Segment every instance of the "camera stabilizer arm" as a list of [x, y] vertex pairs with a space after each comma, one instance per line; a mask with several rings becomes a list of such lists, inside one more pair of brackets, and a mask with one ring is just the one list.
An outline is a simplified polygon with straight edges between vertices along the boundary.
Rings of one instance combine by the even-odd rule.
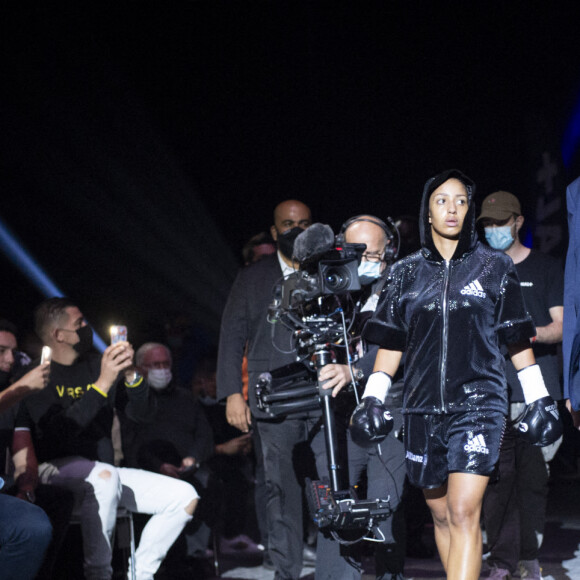
[[[256, 392], [259, 407], [274, 416], [283, 416], [321, 409], [324, 429], [329, 479], [330, 482], [306, 480], [306, 494], [310, 512], [315, 523], [321, 528], [328, 528], [333, 536], [338, 542], [346, 544], [364, 540], [379, 542], [383, 539], [378, 524], [392, 515], [389, 499], [359, 500], [354, 489], [349, 487], [345, 469], [340, 465], [334, 407], [335, 400], [332, 396], [332, 389], [323, 389], [323, 383], [317, 379], [322, 367], [333, 362], [333, 353], [326, 345], [316, 346], [312, 359], [312, 369], [299, 362], [260, 376]], [[367, 530], [364, 534], [352, 541], [345, 540], [338, 535], [339, 530]], [[373, 536], [365, 535], [372, 530]]]
[[[325, 432], [325, 439], [328, 467], [332, 492], [336, 494], [343, 490], [348, 489], [348, 481], [346, 481], [344, 470], [340, 465], [338, 459], [338, 442], [335, 422], [334, 405], [334, 399], [332, 396], [332, 389], [323, 389], [324, 382], [318, 381], [318, 392], [322, 409]], [[332, 362], [332, 353], [326, 349], [320, 349], [315, 352], [315, 365], [318, 376], [323, 366]]]

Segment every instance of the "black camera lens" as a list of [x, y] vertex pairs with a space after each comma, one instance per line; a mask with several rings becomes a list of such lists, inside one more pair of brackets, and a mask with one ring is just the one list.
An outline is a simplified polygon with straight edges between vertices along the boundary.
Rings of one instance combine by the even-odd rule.
[[336, 294], [341, 294], [353, 291], [360, 290], [361, 286], [358, 276], [358, 262], [357, 258], [341, 258], [333, 260], [329, 259], [319, 261], [319, 279], [320, 292], [323, 295]]
[[348, 289], [350, 283], [350, 279], [349, 272], [347, 269], [340, 267], [342, 268], [332, 268], [328, 270], [325, 274], [325, 285], [328, 291], [335, 292], [339, 292]]

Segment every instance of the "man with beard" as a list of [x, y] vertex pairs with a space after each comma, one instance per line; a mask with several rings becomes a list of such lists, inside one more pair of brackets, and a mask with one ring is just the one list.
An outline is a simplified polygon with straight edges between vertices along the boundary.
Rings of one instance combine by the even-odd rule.
[[[295, 238], [311, 224], [311, 211], [305, 204], [296, 200], [286, 200], [275, 208], [271, 235], [277, 243], [278, 251], [246, 267], [239, 272], [231, 291], [222, 318], [218, 357], [217, 379], [218, 399], [226, 399], [226, 416], [229, 423], [245, 433], [257, 427], [262, 442], [267, 491], [268, 550], [275, 569], [275, 580], [291, 580], [299, 578], [303, 563], [302, 497], [301, 486], [294, 469], [293, 458], [296, 446], [308, 440], [308, 427], [307, 414], [274, 420], [257, 408], [254, 388], [260, 374], [295, 362], [295, 353], [292, 347], [292, 332], [282, 325], [268, 323], [267, 316], [274, 286], [299, 268], [293, 257], [293, 247]], [[247, 345], [249, 385], [249, 407], [242, 394], [242, 359]]]

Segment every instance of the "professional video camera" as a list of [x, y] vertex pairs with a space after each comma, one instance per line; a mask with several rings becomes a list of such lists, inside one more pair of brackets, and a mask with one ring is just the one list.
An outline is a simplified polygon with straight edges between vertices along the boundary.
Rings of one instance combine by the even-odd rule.
[[361, 287], [357, 269], [366, 246], [362, 244], [345, 244], [338, 246], [334, 244], [334, 234], [329, 226], [321, 224], [314, 224], [297, 237], [294, 247], [295, 259], [300, 263], [300, 269], [284, 279], [274, 290], [273, 300], [268, 312], [268, 320], [272, 323], [280, 322], [294, 332], [298, 358], [314, 353], [317, 345], [340, 342], [343, 349], [346, 345], [345, 326], [352, 324], [354, 313], [350, 292], [360, 291]]
[[365, 244], [345, 244], [341, 246], [332, 248], [319, 255], [300, 261], [300, 272], [303, 282], [295, 290], [292, 296], [292, 303], [297, 304], [314, 299], [320, 296], [331, 295], [339, 295], [360, 290], [361, 286], [358, 275], [358, 265], [366, 246]]
[[[389, 499], [359, 500], [354, 490], [349, 486], [338, 458], [338, 442], [334, 413], [335, 399], [331, 396], [332, 390], [322, 388], [323, 384], [318, 378], [323, 365], [338, 362], [350, 365], [350, 330], [355, 320], [356, 310], [351, 293], [362, 290], [357, 270], [366, 244], [336, 244], [332, 229], [322, 224], [314, 224], [295, 239], [294, 256], [300, 265], [300, 270], [285, 278], [274, 290], [273, 300], [268, 312], [268, 320], [273, 324], [280, 323], [292, 330], [297, 362], [261, 375], [255, 388], [259, 408], [274, 417], [322, 409], [328, 463], [329, 481], [307, 481], [307, 499], [313, 520], [319, 527], [327, 529], [340, 543], [353, 543], [337, 535], [342, 530], [364, 530], [363, 535], [354, 540], [383, 541], [377, 524], [391, 515]], [[357, 382], [351, 372], [353, 386]], [[372, 531], [372, 537], [365, 534]]]

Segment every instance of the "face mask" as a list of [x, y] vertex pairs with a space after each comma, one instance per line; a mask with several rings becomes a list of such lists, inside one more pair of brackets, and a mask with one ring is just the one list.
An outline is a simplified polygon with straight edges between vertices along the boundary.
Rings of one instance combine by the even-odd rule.
[[506, 225], [508, 226], [494, 227], [485, 227], [485, 236], [487, 241], [492, 248], [499, 250], [504, 250], [510, 247], [514, 243], [514, 238], [512, 235], [512, 226]]
[[153, 369], [149, 370], [147, 376], [147, 380], [151, 387], [157, 390], [163, 390], [168, 386], [172, 379], [172, 373], [170, 369], [166, 368], [162, 369]]
[[0, 370], [0, 390], [2, 390], [8, 386], [11, 375], [11, 371], [6, 371]]
[[381, 270], [382, 262], [374, 262], [362, 261], [358, 267], [358, 273], [360, 282], [362, 285], [369, 284], [381, 276]]
[[91, 327], [87, 325], [80, 328], [76, 331], [80, 341], [73, 345], [74, 350], [81, 355], [87, 352], [92, 348], [93, 344], [93, 332]]
[[278, 233], [278, 238], [277, 242], [278, 248], [284, 257], [292, 261], [293, 254], [294, 242], [298, 235], [304, 231], [303, 229], [297, 226], [283, 233]]

